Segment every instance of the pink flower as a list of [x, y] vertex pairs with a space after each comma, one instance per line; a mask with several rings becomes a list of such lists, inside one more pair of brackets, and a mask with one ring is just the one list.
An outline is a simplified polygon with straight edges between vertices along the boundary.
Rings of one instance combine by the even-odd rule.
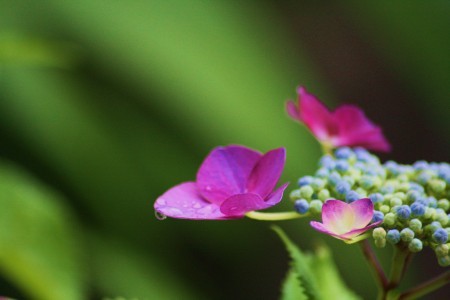
[[381, 224], [383, 221], [376, 222], [369, 225], [374, 213], [372, 201], [368, 198], [362, 198], [349, 204], [339, 200], [327, 200], [322, 207], [322, 223], [311, 221], [310, 223], [313, 228], [319, 231], [350, 243], [355, 238], [368, 230]]
[[380, 127], [374, 124], [367, 118], [362, 110], [356, 106], [350, 105], [345, 105], [338, 107], [335, 111], [331, 112], [313, 95], [308, 93], [304, 87], [298, 88], [299, 99], [297, 107], [294, 101], [287, 101], [286, 108], [290, 117], [305, 124], [313, 134], [321, 143], [327, 147], [339, 147], [344, 146], [357, 147], [362, 147], [366, 149], [386, 152], [391, 150], [390, 145], [384, 136]]
[[285, 149], [281, 148], [272, 150], [263, 155], [256, 151], [242, 146], [232, 145], [213, 149], [203, 162], [198, 171], [196, 182], [188, 182], [182, 183], [170, 189], [157, 199], [154, 205], [155, 210], [159, 213], [173, 218], [207, 220], [232, 219], [244, 217], [247, 212], [269, 208], [281, 201], [284, 191], [288, 184], [285, 184], [273, 191], [283, 169], [285, 161]]

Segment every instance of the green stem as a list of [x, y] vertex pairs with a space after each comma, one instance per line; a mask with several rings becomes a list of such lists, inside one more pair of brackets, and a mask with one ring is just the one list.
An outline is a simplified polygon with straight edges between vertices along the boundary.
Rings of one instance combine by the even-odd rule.
[[407, 248], [400, 246], [394, 247], [394, 255], [391, 268], [390, 279], [389, 284], [387, 288], [389, 290], [396, 288], [399, 284], [405, 272], [407, 266], [410, 261], [409, 256], [410, 258], [411, 254]]
[[304, 214], [300, 214], [296, 212], [286, 212], [266, 213], [254, 211], [249, 212], [244, 215], [252, 219], [266, 221], [275, 221], [288, 220], [300, 218], [310, 215], [308, 213]]
[[374, 253], [372, 248], [367, 240], [363, 240], [360, 244], [364, 255], [374, 272], [374, 277], [376, 278], [378, 287], [379, 287], [380, 293], [381, 295], [381, 291], [385, 291], [388, 285], [387, 277]]
[[450, 271], [448, 271], [444, 273], [413, 288], [404, 292], [399, 296], [398, 300], [403, 300], [418, 299], [418, 298], [436, 290], [445, 285], [449, 283], [450, 283]]

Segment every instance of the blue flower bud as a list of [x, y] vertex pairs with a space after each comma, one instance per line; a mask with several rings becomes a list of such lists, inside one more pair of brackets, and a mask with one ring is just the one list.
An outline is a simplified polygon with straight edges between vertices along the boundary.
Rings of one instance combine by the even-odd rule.
[[349, 168], [349, 163], [347, 161], [343, 160], [339, 160], [336, 162], [335, 169], [338, 171], [342, 172], [346, 172]]
[[304, 199], [301, 199], [296, 201], [294, 206], [296, 211], [301, 214], [303, 214], [307, 213], [309, 209], [309, 205], [308, 201]]
[[410, 187], [408, 187], [412, 190], [419, 191], [417, 192], [423, 193], [424, 191], [424, 187], [419, 184], [418, 184], [414, 182], [411, 182], [409, 183]]
[[309, 185], [313, 182], [314, 178], [315, 177], [309, 176], [305, 176], [301, 178], [298, 181], [298, 186], [300, 187], [304, 186]]
[[392, 229], [387, 232], [387, 236], [386, 237], [387, 241], [392, 244], [397, 244], [400, 240], [400, 232], [396, 229]]
[[341, 181], [341, 175], [337, 172], [333, 171], [328, 178], [328, 181], [331, 186], [335, 186], [337, 183]]
[[358, 148], [354, 151], [356, 155], [358, 161], [366, 162], [370, 161], [372, 157], [370, 153], [366, 150], [362, 148]]
[[393, 175], [395, 176], [399, 175], [400, 172], [399, 167], [397, 163], [393, 161], [387, 161], [384, 165], [388, 172]]
[[325, 155], [320, 159], [319, 166], [330, 170], [334, 168], [335, 166], [335, 162], [333, 158], [329, 155]]
[[322, 210], [322, 208], [323, 202], [319, 200], [314, 200], [310, 202], [310, 211], [314, 214], [320, 214]]
[[337, 193], [342, 194], [340, 195], [345, 195], [350, 191], [351, 187], [349, 183], [346, 181], [342, 180], [337, 183], [335, 188]]
[[405, 205], [401, 205], [401, 206], [396, 207], [395, 211], [396, 211], [398, 218], [402, 220], [405, 220], [409, 218], [411, 214], [411, 210], [409, 206]]
[[351, 156], [353, 155], [353, 151], [349, 148], [347, 147], [341, 147], [335, 151], [335, 154], [336, 158], [341, 159], [347, 159]]
[[422, 241], [416, 238], [415, 238], [413, 239], [412, 239], [408, 246], [408, 249], [412, 252], [418, 252], [422, 250], [423, 246], [423, 245]]
[[352, 190], [348, 192], [345, 197], [346, 201], [350, 203], [355, 201], [361, 199], [361, 196], [356, 192]]
[[381, 221], [384, 219], [384, 214], [380, 211], [374, 210], [374, 213], [372, 218], [372, 222], [376, 222]]
[[429, 197], [427, 198], [428, 206], [433, 208], [437, 208], [437, 202], [436, 198], [431, 196], [432, 197]]
[[428, 163], [425, 161], [416, 161], [413, 165], [414, 169], [419, 170], [424, 170], [428, 168]]
[[446, 230], [442, 228], [438, 228], [433, 234], [432, 236], [435, 242], [436, 242], [439, 244], [443, 244], [447, 242], [448, 238], [448, 234]]
[[401, 239], [405, 242], [411, 242], [413, 239], [415, 235], [413, 231], [409, 228], [403, 228], [400, 233]]
[[372, 193], [374, 194], [370, 194], [369, 197], [373, 203], [375, 203], [382, 202], [384, 198], [382, 194], [378, 193]]
[[424, 185], [428, 183], [428, 182], [432, 177], [430, 173], [426, 172], [424, 172], [420, 173], [417, 177], [417, 180], [419, 183]]
[[365, 164], [361, 162], [356, 162], [353, 166], [353, 168], [357, 169], [363, 172], [366, 172], [367, 170], [367, 168]]
[[329, 176], [330, 173], [328, 169], [324, 168], [320, 168], [316, 173], [316, 176], [321, 178], [325, 178]]
[[366, 176], [362, 176], [359, 182], [363, 189], [369, 189], [373, 187], [375, 182], [375, 178], [373, 176], [369, 176], [365, 175]]
[[411, 210], [412, 214], [416, 216], [420, 216], [424, 215], [426, 207], [422, 204], [418, 202], [415, 202], [410, 205]]
[[417, 200], [421, 197], [421, 195], [418, 191], [414, 190], [410, 190], [409, 192], [408, 190], [407, 196], [407, 200], [411, 202], [413, 202]]
[[380, 189], [380, 193], [383, 194], [389, 194], [393, 193], [395, 189], [394, 188], [393, 186], [389, 185], [388, 186], [384, 186]]

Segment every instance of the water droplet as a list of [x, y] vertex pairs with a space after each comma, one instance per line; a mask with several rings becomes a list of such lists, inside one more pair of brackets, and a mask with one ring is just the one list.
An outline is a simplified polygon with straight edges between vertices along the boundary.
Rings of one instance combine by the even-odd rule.
[[164, 220], [168, 217], [167, 216], [157, 211], [155, 211], [155, 217], [159, 220]]

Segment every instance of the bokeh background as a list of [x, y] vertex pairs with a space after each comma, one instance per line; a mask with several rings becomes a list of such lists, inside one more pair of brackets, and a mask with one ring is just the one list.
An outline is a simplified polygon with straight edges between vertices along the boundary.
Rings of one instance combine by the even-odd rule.
[[[264, 151], [281, 146], [287, 147], [288, 159], [282, 181], [290, 181], [292, 191], [298, 177], [314, 172], [320, 153], [319, 147], [306, 129], [288, 119], [284, 111], [284, 102], [295, 97], [296, 86], [304, 85], [332, 108], [344, 102], [360, 105], [372, 120], [382, 126], [393, 147], [393, 152], [380, 157], [408, 163], [418, 160], [449, 161], [450, 131], [450, 1], [245, 1], [195, 0], [141, 1], [59, 0], [25, 1], [0, 0], [0, 294], [21, 299], [97, 299], [120, 296], [143, 299], [278, 299], [282, 280], [288, 268], [288, 256], [268, 223], [249, 220], [200, 222], [155, 218], [152, 206], [155, 199], [170, 187], [180, 182], [194, 179], [197, 168], [208, 152], [217, 145], [242, 144]], [[312, 249], [319, 240], [328, 244], [347, 284], [365, 299], [374, 298], [375, 285], [357, 246], [350, 246], [312, 231], [306, 219], [281, 223], [289, 236], [305, 250]], [[410, 285], [440, 272], [433, 254], [426, 251], [417, 256], [407, 276]], [[287, 196], [285, 202], [273, 211], [292, 209]], [[378, 252], [387, 266], [387, 248]]]

